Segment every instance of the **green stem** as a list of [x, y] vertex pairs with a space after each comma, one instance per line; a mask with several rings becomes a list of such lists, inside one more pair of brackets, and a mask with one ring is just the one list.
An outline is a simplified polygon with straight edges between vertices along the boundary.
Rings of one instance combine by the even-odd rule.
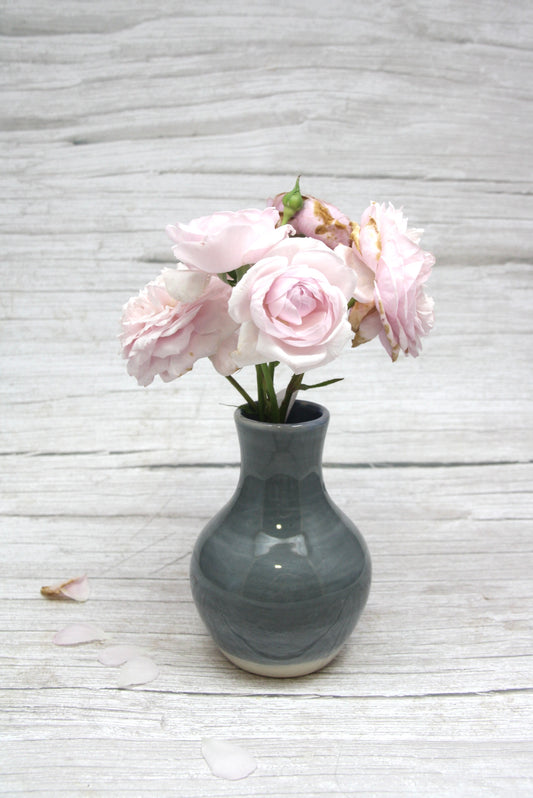
[[275, 366], [266, 363], [264, 364], [260, 364], [260, 368], [262, 375], [267, 396], [269, 421], [273, 423], [279, 423], [280, 419], [279, 410], [274, 385], [273, 375]]
[[257, 406], [257, 415], [259, 421], [265, 421], [266, 399], [264, 385], [263, 381], [263, 377], [260, 365], [255, 365], [256, 370], [257, 392], [258, 397]]
[[282, 424], [286, 421], [289, 406], [292, 394], [299, 390], [304, 378], [304, 373], [296, 375], [296, 374], [293, 375], [288, 385], [281, 405], [279, 411]]
[[230, 375], [226, 376], [226, 378], [241, 395], [246, 401], [249, 406], [254, 413], [257, 412], [257, 405], [254, 401], [246, 391], [237, 381], [237, 380]]
[[269, 366], [272, 377], [273, 380], [276, 367], [279, 365], [279, 361], [273, 361], [268, 364]]

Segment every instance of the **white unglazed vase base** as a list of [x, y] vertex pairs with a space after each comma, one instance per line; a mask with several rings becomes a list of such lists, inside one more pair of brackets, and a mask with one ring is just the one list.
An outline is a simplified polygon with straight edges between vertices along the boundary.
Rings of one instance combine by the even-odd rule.
[[338, 653], [338, 650], [326, 657], [309, 661], [289, 664], [275, 664], [259, 663], [243, 659], [229, 654], [221, 649], [221, 651], [227, 659], [240, 668], [246, 671], [263, 676], [278, 678], [289, 678], [303, 676], [312, 673], [321, 669], [331, 662]]

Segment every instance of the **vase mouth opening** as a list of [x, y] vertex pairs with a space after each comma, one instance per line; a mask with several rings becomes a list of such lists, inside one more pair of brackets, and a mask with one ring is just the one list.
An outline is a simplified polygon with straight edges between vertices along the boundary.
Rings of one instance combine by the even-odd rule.
[[320, 426], [328, 422], [329, 418], [329, 411], [322, 405], [312, 402], [300, 400], [296, 400], [293, 405], [285, 423], [276, 423], [260, 421], [257, 417], [247, 411], [245, 406], [238, 408], [235, 414], [236, 420], [240, 423], [255, 425], [266, 428], [275, 428], [281, 430], [303, 425], [309, 426]]

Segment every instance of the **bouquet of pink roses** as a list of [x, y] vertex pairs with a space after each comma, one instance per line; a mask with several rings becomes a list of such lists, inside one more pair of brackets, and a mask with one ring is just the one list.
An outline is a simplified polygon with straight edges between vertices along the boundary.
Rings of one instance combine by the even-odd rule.
[[[433, 301], [423, 289], [436, 259], [419, 247], [421, 230], [409, 229], [402, 212], [389, 205], [372, 203], [364, 212], [360, 222], [354, 222], [329, 203], [301, 194], [298, 179], [293, 191], [276, 196], [268, 208], [219, 213], [167, 228], [178, 264], [166, 269], [123, 307], [121, 343], [129, 374], [136, 377], [139, 385], [149, 385], [158, 374], [165, 383], [185, 374], [199, 358], [209, 357], [217, 371], [227, 378], [245, 399], [248, 412], [261, 421], [284, 423], [296, 391], [335, 383], [338, 378], [312, 385], [303, 384], [304, 372], [333, 361], [349, 343], [354, 347], [378, 337], [393, 361], [402, 350], [406, 355], [419, 356], [422, 338], [433, 326]], [[233, 375], [247, 365], [255, 365], [257, 377], [257, 399], [253, 399]], [[293, 373], [284, 392], [275, 390], [275, 370], [282, 363]]]

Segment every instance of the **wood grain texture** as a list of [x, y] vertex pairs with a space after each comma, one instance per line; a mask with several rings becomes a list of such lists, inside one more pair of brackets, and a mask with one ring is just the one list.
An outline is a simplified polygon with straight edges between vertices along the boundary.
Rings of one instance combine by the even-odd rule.
[[[8, 796], [134, 796], [326, 798], [333, 796], [525, 797], [533, 793], [533, 550], [532, 275], [533, 6], [484, 0], [369, 4], [355, 0], [219, 3], [142, 0], [49, 3], [21, 0], [4, 3], [0, 15], [1, 105], [0, 418], [0, 794]], [[330, 494], [363, 531], [373, 556], [374, 578], [369, 604], [345, 650], [325, 671], [301, 679], [269, 680], [238, 671], [218, 654], [196, 615], [187, 581], [190, 552], [201, 527], [231, 494], [237, 480], [239, 455], [231, 416], [239, 398], [206, 362], [173, 384], [140, 389], [126, 376], [117, 346], [121, 304], [173, 260], [164, 225], [219, 210], [257, 205], [289, 186], [300, 172], [305, 191], [332, 200], [355, 218], [372, 199], [402, 205], [438, 262], [430, 287], [437, 304], [437, 324], [419, 359], [390, 363], [377, 342], [347, 353], [316, 377], [345, 376], [344, 382], [312, 395], [331, 410], [324, 471]], [[117, 671], [97, 663], [103, 643], [64, 649], [51, 645], [53, 632], [75, 619], [99, 623], [114, 641], [145, 646], [161, 668], [158, 679], [142, 687], [117, 690]], [[231, 783], [212, 777], [199, 749], [203, 737], [225, 737], [243, 745], [257, 758], [258, 770], [246, 780]], [[89, 573], [93, 595], [84, 605], [45, 600], [39, 588], [83, 572]]]

